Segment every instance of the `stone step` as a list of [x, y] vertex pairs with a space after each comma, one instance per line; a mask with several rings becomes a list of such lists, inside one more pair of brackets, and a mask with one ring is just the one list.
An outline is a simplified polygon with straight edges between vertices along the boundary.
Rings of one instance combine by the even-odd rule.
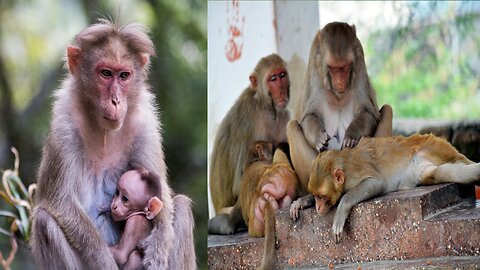
[[[335, 244], [331, 230], [335, 210], [324, 216], [319, 216], [313, 208], [303, 210], [299, 219], [295, 223], [290, 219], [287, 210], [281, 210], [276, 213], [277, 246], [276, 255], [276, 267], [281, 268], [297, 267], [302, 268], [315, 267], [327, 267], [331, 265], [342, 265], [363, 262], [393, 260], [408, 260], [422, 258], [453, 256], [473, 256], [480, 255], [480, 215], [480, 209], [475, 208], [473, 199], [463, 199], [458, 185], [452, 184], [421, 187], [411, 190], [395, 192], [361, 203], [353, 208], [346, 223], [344, 235], [340, 243]], [[252, 269], [260, 264], [263, 250], [263, 238], [249, 238], [246, 233], [230, 236], [208, 236], [208, 261], [209, 269]]]

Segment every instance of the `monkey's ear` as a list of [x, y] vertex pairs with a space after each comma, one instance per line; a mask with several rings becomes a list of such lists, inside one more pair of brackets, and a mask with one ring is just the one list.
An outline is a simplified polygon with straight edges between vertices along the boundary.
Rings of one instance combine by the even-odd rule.
[[155, 218], [161, 210], [163, 207], [163, 202], [157, 197], [155, 196], [150, 198], [147, 204], [146, 215], [147, 219], [151, 220]]
[[253, 74], [249, 76], [249, 81], [250, 79], [252, 89], [257, 90], [258, 86], [258, 83], [256, 75]]
[[353, 23], [351, 26], [355, 34], [356, 34], [356, 27]]
[[69, 69], [72, 74], [75, 74], [77, 66], [78, 65], [81, 51], [81, 49], [77, 47], [72, 46], [68, 46], [67, 49], [67, 60]]
[[144, 54], [141, 54], [141, 61], [142, 67], [148, 67], [150, 63], [150, 55], [146, 53], [142, 53]]
[[340, 185], [344, 184], [345, 179], [345, 175], [343, 170], [340, 168], [336, 168], [334, 171], [334, 178], [336, 183]]
[[317, 37], [317, 40], [316, 45], [318, 50], [321, 48], [319, 48], [320, 46], [318, 45], [323, 43], [323, 37], [321, 33], [321, 32], [320, 30], [317, 34], [316, 39]]

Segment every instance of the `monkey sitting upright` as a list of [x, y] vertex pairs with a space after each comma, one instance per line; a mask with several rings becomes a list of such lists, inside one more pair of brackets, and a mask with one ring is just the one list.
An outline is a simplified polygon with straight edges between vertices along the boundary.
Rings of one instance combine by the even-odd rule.
[[152, 221], [163, 208], [163, 202], [160, 200], [161, 196], [161, 189], [157, 175], [144, 169], [132, 170], [126, 172], [120, 177], [111, 205], [111, 213], [112, 219], [116, 222], [125, 221], [125, 228], [119, 243], [109, 248], [118, 266], [123, 269], [143, 269], [142, 258], [143, 251], [138, 248], [138, 244], [150, 234], [153, 226]]
[[363, 201], [394, 191], [413, 188], [418, 185], [427, 185], [452, 182], [465, 184], [480, 180], [480, 164], [469, 160], [444, 139], [431, 135], [413, 135], [409, 137], [362, 138], [356, 147], [352, 149], [348, 148], [341, 150], [330, 150], [318, 155], [314, 162], [307, 190], [314, 196], [317, 213], [324, 214], [340, 200], [335, 215], [333, 225], [333, 231], [336, 242], [340, 240], [345, 222], [352, 207]]

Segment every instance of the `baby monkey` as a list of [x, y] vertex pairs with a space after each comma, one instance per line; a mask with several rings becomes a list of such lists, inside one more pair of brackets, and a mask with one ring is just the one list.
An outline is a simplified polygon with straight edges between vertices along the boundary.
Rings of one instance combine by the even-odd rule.
[[[469, 160], [444, 139], [431, 135], [413, 135], [409, 137], [362, 138], [355, 148], [346, 148], [342, 150], [332, 150], [320, 153], [314, 162], [308, 186], [308, 190], [314, 197], [317, 212], [324, 215], [340, 200], [333, 220], [333, 231], [336, 242], [340, 240], [345, 222], [352, 207], [361, 202], [390, 192], [413, 188], [418, 185], [427, 185], [452, 182], [465, 184], [480, 180], [480, 164]], [[298, 212], [291, 216], [298, 219]]]
[[122, 269], [143, 269], [142, 260], [143, 250], [137, 246], [140, 242], [150, 235], [153, 226], [152, 221], [158, 214], [164, 206], [161, 200], [161, 190], [159, 176], [142, 168], [125, 172], [119, 179], [111, 205], [111, 213], [112, 219], [116, 222], [125, 221], [125, 228], [119, 243], [109, 248], [118, 266]]

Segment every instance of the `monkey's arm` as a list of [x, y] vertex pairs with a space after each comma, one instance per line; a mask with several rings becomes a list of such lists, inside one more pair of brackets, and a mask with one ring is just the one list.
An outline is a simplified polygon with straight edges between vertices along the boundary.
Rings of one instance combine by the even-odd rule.
[[[68, 167], [71, 171], [80, 170], [74, 166], [79, 161], [62, 155], [53, 141], [53, 137], [49, 135], [40, 167], [37, 181], [36, 206], [32, 223], [33, 251], [36, 256], [37, 263], [42, 263], [44, 268], [55, 268], [56, 264], [49, 257], [44, 255], [40, 250], [46, 248], [44, 242], [53, 239], [62, 243], [51, 243], [50, 251], [52, 257], [57, 256], [61, 264], [65, 261], [72, 259], [59, 256], [66, 250], [72, 249], [88, 269], [96, 269], [101, 265], [103, 269], [117, 269], [116, 264], [103, 239], [93, 223], [86, 213], [72, 190], [72, 185], [78, 179], [66, 179], [65, 167]], [[59, 229], [54, 229], [51, 224], [57, 224]], [[58, 239], [65, 239], [64, 243]], [[43, 231], [45, 225], [47, 232]]]
[[333, 226], [333, 233], [337, 244], [340, 240], [342, 235], [345, 222], [350, 212], [351, 208], [361, 202], [378, 196], [384, 193], [386, 189], [386, 183], [384, 180], [375, 178], [368, 178], [363, 181], [345, 194], [342, 197], [338, 206], [334, 217]]
[[[63, 233], [72, 248], [77, 251], [80, 258], [85, 264], [86, 268], [91, 269], [98, 268], [100, 264], [103, 269], [117, 269], [116, 264], [105, 243], [93, 224], [80, 205], [74, 202], [68, 202], [64, 201], [57, 205], [46, 206], [46, 205], [39, 206], [51, 214], [51, 218], [57, 222], [62, 231], [56, 233]], [[54, 238], [59, 236], [53, 235]], [[61, 258], [65, 260], [69, 258]]]
[[323, 121], [317, 114], [313, 113], [307, 113], [303, 118], [301, 122], [301, 127], [302, 125], [304, 135], [306, 140], [310, 146], [320, 152], [326, 150], [328, 146], [328, 143], [330, 139], [329, 135], [326, 132], [325, 127]]
[[358, 141], [364, 136], [369, 137], [373, 136], [375, 131], [378, 124], [377, 118], [370, 112], [366, 108], [362, 108], [357, 114], [353, 120], [348, 127], [345, 133], [345, 137], [342, 144], [342, 149], [346, 147], [352, 148], [357, 145]]
[[129, 218], [126, 222], [125, 228], [119, 243], [109, 248], [117, 264], [120, 266], [124, 265], [127, 261], [131, 252], [134, 251], [138, 244], [141, 240], [147, 237], [151, 230], [151, 221], [147, 220], [145, 216], [140, 215], [136, 215]]
[[299, 217], [299, 210], [311, 207], [315, 204], [315, 200], [312, 194], [309, 194], [305, 196], [298, 199], [292, 203], [290, 210], [290, 216], [295, 222]]

